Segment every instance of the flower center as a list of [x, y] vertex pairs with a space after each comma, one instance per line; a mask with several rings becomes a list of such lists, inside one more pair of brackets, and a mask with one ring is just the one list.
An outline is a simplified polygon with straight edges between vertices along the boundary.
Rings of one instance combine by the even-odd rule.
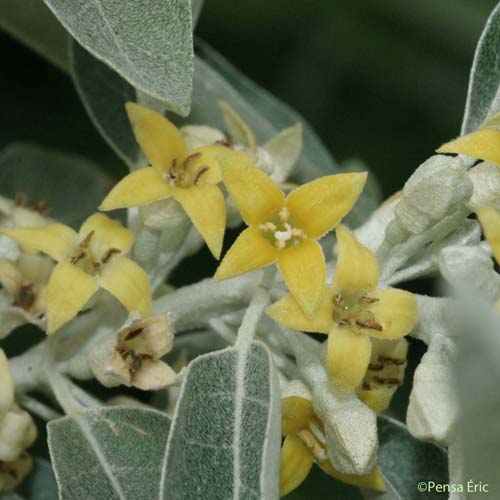
[[303, 229], [294, 226], [293, 221], [287, 208], [283, 207], [280, 212], [275, 215], [268, 221], [260, 225], [259, 228], [265, 238], [278, 248], [281, 249], [299, 245], [302, 241], [306, 239], [307, 235]]
[[210, 169], [209, 165], [196, 165], [192, 162], [201, 158], [202, 154], [201, 152], [197, 152], [186, 157], [182, 162], [178, 162], [177, 159], [173, 160], [168, 172], [163, 175], [165, 181], [172, 186], [186, 188], [199, 184], [202, 179]]
[[71, 257], [70, 262], [75, 265], [76, 265], [88, 273], [94, 275], [100, 271], [102, 265], [108, 263], [113, 256], [113, 255], [121, 253], [121, 250], [116, 248], [109, 248], [103, 252], [99, 258], [91, 247], [91, 242], [94, 236], [95, 232], [93, 229], [80, 243], [75, 254]]
[[353, 294], [342, 294], [339, 292], [333, 297], [333, 309], [332, 316], [335, 323], [340, 326], [350, 326], [355, 328], [372, 329], [378, 331], [382, 331], [383, 327], [376, 319], [373, 312], [365, 309], [366, 306], [379, 301], [379, 299], [371, 296], [365, 292]]
[[324, 433], [323, 426], [320, 421], [315, 418], [308, 421], [307, 427], [300, 430], [297, 435], [303, 442], [311, 452], [316, 459], [321, 462], [325, 461], [328, 457], [326, 447], [326, 439]]

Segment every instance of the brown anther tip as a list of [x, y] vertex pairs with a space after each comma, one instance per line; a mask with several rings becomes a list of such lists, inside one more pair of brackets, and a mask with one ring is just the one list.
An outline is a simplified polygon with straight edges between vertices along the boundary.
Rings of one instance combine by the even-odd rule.
[[373, 388], [373, 387], [370, 383], [366, 382], [363, 382], [362, 387], [363, 390], [372, 390]]
[[362, 304], [370, 304], [378, 302], [380, 299], [375, 297], [371, 297], [367, 295], [363, 295], [359, 300], [359, 303]]
[[402, 365], [407, 361], [404, 359], [399, 359], [380, 355], [378, 359], [383, 363], [388, 364], [392, 364], [398, 366]]
[[126, 337], [125, 338], [126, 341], [131, 340], [139, 335], [143, 332], [143, 328], [137, 328], [128, 333]]
[[101, 259], [101, 263], [105, 264], [110, 260], [113, 255], [121, 253], [121, 250], [116, 248], [110, 248], [104, 253]]
[[95, 233], [95, 230], [91, 230], [80, 244], [80, 248], [84, 249], [88, 248], [89, 245]]
[[19, 307], [25, 310], [29, 310], [35, 301], [34, 284], [32, 283], [22, 284], [20, 287], [13, 303], [14, 307]]
[[218, 145], [230, 148], [231, 147], [233, 146], [233, 142], [232, 141], [227, 139], [222, 139], [224, 140], [218, 140], [213, 143], [214, 145]]
[[402, 385], [403, 382], [399, 379], [395, 378], [384, 378], [375, 376], [374, 379], [377, 383], [384, 385]]
[[185, 165], [192, 161], [201, 157], [202, 155], [202, 153], [201, 152], [197, 152], [185, 157], [187, 158], [183, 161]]
[[23, 191], [18, 191], [17, 193], [16, 191], [14, 202], [16, 206], [26, 206], [28, 199], [27, 193]]
[[195, 185], [198, 183], [200, 179], [210, 168], [208, 165], [202, 165], [197, 171], [194, 179], [194, 183]]
[[369, 364], [368, 367], [369, 370], [376, 371], [380, 371], [384, 369], [384, 365], [382, 364]]
[[355, 324], [363, 328], [366, 328], [378, 331], [382, 331], [383, 329], [382, 325], [381, 325], [375, 321], [365, 320], [361, 320], [357, 319]]

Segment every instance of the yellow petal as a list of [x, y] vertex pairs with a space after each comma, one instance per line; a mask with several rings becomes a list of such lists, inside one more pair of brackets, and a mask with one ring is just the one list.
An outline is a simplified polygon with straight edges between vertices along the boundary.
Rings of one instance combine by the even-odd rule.
[[101, 204], [99, 209], [105, 211], [128, 207], [142, 206], [168, 197], [171, 193], [171, 188], [162, 178], [161, 174], [155, 169], [150, 167], [146, 167], [135, 171], [125, 177], [117, 184], [113, 188]]
[[336, 384], [339, 388], [346, 391], [350, 391], [357, 387], [362, 381], [365, 375], [370, 360], [371, 348], [371, 343], [370, 339], [367, 335], [353, 332], [347, 327], [333, 327], [329, 334], [326, 359], [325, 361], [326, 367], [330, 380]]
[[219, 105], [223, 113], [224, 123], [231, 139], [236, 144], [242, 145], [248, 148], [252, 151], [255, 151], [257, 146], [255, 136], [248, 125], [234, 109], [226, 101], [220, 101]]
[[395, 385], [380, 385], [370, 384], [369, 388], [365, 387], [364, 384], [356, 391], [358, 396], [361, 401], [375, 412], [379, 413], [387, 409], [395, 392], [399, 386]]
[[291, 293], [302, 309], [307, 316], [311, 317], [318, 307], [320, 300], [325, 289], [326, 271], [326, 267], [323, 253], [321, 247], [317, 241], [308, 239], [294, 247], [291, 247], [281, 250], [278, 255], [278, 262], [280, 271]]
[[185, 143], [178, 129], [169, 120], [159, 113], [138, 104], [129, 102], [126, 106], [127, 113], [135, 135], [136, 139], [152, 166], [162, 172], [168, 171], [172, 165], [173, 161], [182, 162], [185, 158], [187, 154]]
[[57, 261], [63, 260], [71, 255], [76, 247], [77, 243], [77, 235], [75, 231], [69, 227], [62, 224], [57, 223], [35, 228], [11, 229], [1, 229], [0, 233], [13, 239], [19, 243], [27, 253], [33, 253], [40, 251], [49, 255]]
[[97, 278], [86, 273], [82, 270], [69, 262], [63, 262], [55, 266], [55, 267], [50, 277], [47, 290], [47, 319], [48, 325], [47, 334], [52, 334], [76, 316], [99, 288], [99, 282]]
[[282, 398], [282, 433], [286, 435], [296, 433], [305, 427], [310, 419], [314, 417], [315, 413], [311, 401], [301, 397], [295, 396]]
[[137, 311], [141, 314], [143, 318], [148, 318], [151, 314], [152, 304], [152, 300], [149, 280], [147, 275], [141, 267], [133, 261], [124, 257], [115, 257], [107, 265], [103, 266], [103, 270], [101, 274], [101, 286], [113, 295], [131, 312]]
[[376, 322], [383, 326], [381, 331], [370, 329], [362, 329], [363, 332], [371, 336], [382, 339], [397, 339], [406, 335], [413, 329], [416, 323], [418, 315], [416, 300], [413, 294], [409, 292], [397, 289], [377, 289], [369, 295], [380, 300], [377, 302], [363, 306], [363, 309], [372, 312]]
[[477, 210], [477, 215], [480, 222], [487, 241], [491, 248], [496, 261], [500, 263], [500, 212], [490, 207], [482, 207]]
[[224, 146], [211, 145], [199, 147], [193, 150], [186, 161], [187, 169], [193, 177], [197, 184], [216, 184], [222, 180], [222, 173], [220, 165], [219, 166], [218, 156], [223, 150]]
[[216, 272], [215, 277], [216, 280], [222, 280], [241, 275], [253, 270], [261, 268], [273, 263], [276, 260], [278, 251], [274, 246], [263, 237], [261, 231], [257, 228], [253, 227], [249, 227], [240, 234], [224, 257]]
[[288, 294], [277, 302], [268, 307], [266, 311], [267, 315], [276, 321], [292, 329], [309, 332], [328, 333], [333, 325], [332, 310], [333, 296], [333, 292], [331, 288], [327, 287], [324, 292], [321, 299], [317, 310], [311, 318], [305, 315], [303, 311], [291, 294]]
[[93, 230], [94, 234], [91, 243], [92, 249], [99, 255], [111, 248], [117, 249], [124, 253], [128, 251], [132, 245], [134, 240], [133, 233], [124, 227], [117, 221], [113, 220], [102, 214], [96, 213], [89, 217], [80, 228], [79, 235], [81, 239], [85, 239]]
[[386, 491], [385, 483], [382, 475], [379, 469], [375, 468], [371, 473], [363, 475], [348, 475], [341, 473], [334, 468], [329, 461], [319, 462], [320, 467], [327, 473], [336, 479], [344, 483], [365, 488], [369, 488], [380, 492]]
[[296, 435], [290, 435], [285, 438], [281, 451], [280, 464], [280, 496], [285, 496], [296, 488], [305, 480], [311, 469], [313, 464], [313, 459], [312, 455], [304, 443]]
[[443, 145], [436, 151], [439, 153], [451, 153], [464, 154], [479, 159], [491, 161], [500, 165], [500, 131], [491, 129], [487, 129], [474, 132]]
[[288, 195], [286, 203], [291, 213], [293, 222], [305, 231], [309, 237], [319, 238], [332, 229], [351, 209], [361, 193], [365, 184], [367, 173], [350, 173], [348, 174], [340, 174], [322, 177], [297, 188]]
[[350, 294], [367, 290], [373, 290], [377, 285], [379, 278], [379, 273], [376, 258], [370, 250], [356, 240], [355, 236], [345, 226], [341, 225], [336, 230], [337, 239], [339, 247], [339, 255], [336, 267], [334, 283], [336, 289], [343, 294]]
[[285, 197], [279, 188], [271, 178], [255, 166], [255, 160], [245, 153], [232, 151], [228, 149], [220, 152], [217, 156], [222, 170], [224, 183], [245, 222], [250, 225], [264, 223], [271, 217], [278, 214], [285, 202]]
[[224, 197], [218, 186], [209, 184], [205, 184], [186, 188], [174, 188], [173, 194], [175, 199], [180, 203], [193, 223], [204, 239], [215, 258], [219, 260], [222, 247], [226, 222], [226, 209]]

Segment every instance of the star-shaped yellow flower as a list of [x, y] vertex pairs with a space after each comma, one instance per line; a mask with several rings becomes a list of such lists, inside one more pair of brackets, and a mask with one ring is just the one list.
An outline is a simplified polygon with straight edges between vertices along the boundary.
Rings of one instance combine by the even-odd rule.
[[214, 155], [223, 146], [203, 146], [189, 152], [182, 136], [175, 126], [163, 115], [135, 103], [127, 103], [126, 108], [136, 139], [152, 166], [139, 169], [126, 176], [112, 189], [99, 208], [104, 211], [129, 207], [141, 206], [173, 196], [181, 205], [206, 242], [211, 252], [216, 258], [220, 257], [226, 222], [226, 211], [224, 197], [217, 183], [221, 181], [221, 172]]
[[290, 396], [282, 399], [282, 429], [285, 439], [281, 450], [280, 469], [280, 496], [284, 496], [295, 490], [306, 478], [315, 462], [323, 471], [340, 481], [353, 485], [373, 489], [379, 491], [385, 491], [385, 486], [383, 478], [377, 467], [371, 473], [364, 475], [349, 475], [343, 474], [336, 470], [328, 459], [328, 453], [324, 433], [323, 423], [315, 414], [311, 400], [301, 396]]
[[75, 317], [95, 293], [102, 287], [113, 295], [130, 311], [137, 311], [147, 318], [151, 313], [152, 301], [148, 277], [141, 267], [124, 256], [133, 244], [133, 234], [119, 223], [101, 214], [94, 214], [85, 221], [77, 233], [69, 227], [58, 223], [50, 224], [43, 227], [1, 230], [0, 232], [18, 242], [26, 252], [33, 253], [40, 251], [47, 254], [58, 262], [51, 273], [47, 288], [47, 333], [51, 334]]
[[291, 293], [307, 316], [311, 316], [315, 311], [323, 294], [326, 275], [326, 268], [323, 252], [317, 240], [329, 231], [349, 212], [363, 189], [366, 179], [366, 173], [354, 173], [333, 175], [320, 178], [295, 189], [286, 197], [273, 180], [256, 167], [253, 159], [243, 153], [229, 152], [219, 156], [225, 184], [244, 221], [249, 227], [241, 233], [222, 261], [214, 277], [219, 280], [230, 278], [277, 262], [281, 273]]
[[413, 329], [417, 319], [417, 309], [415, 297], [411, 293], [395, 289], [376, 289], [379, 278], [379, 274], [376, 259], [372, 252], [357, 241], [352, 233], [345, 226], [339, 226], [336, 231], [339, 248], [339, 253], [333, 286], [324, 293], [317, 312], [313, 318], [308, 318], [290, 294], [268, 308], [267, 313], [275, 320], [293, 329], [329, 334], [326, 361], [326, 367], [331, 380], [341, 389], [348, 391], [357, 387], [362, 381], [370, 361], [372, 346], [370, 337], [382, 339], [397, 339], [406, 335]]
[[439, 153], [447, 153], [464, 154], [478, 159], [490, 161], [494, 163], [500, 164], [500, 130], [486, 128], [469, 134], [447, 143], [441, 146], [437, 151]]

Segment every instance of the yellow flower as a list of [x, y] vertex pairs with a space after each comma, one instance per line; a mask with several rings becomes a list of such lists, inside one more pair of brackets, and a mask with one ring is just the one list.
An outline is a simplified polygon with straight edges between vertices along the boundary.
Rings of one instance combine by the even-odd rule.
[[128, 207], [142, 206], [173, 196], [181, 205], [207, 244], [211, 252], [216, 258], [220, 257], [226, 222], [226, 211], [224, 197], [217, 183], [221, 181], [221, 173], [214, 154], [223, 146], [205, 146], [197, 148], [189, 153], [182, 135], [170, 121], [160, 114], [137, 104], [127, 103], [126, 108], [136, 139], [152, 166], [136, 170], [124, 178], [112, 189], [99, 208], [104, 211]]
[[242, 153], [231, 152], [219, 155], [225, 184], [244, 221], [249, 227], [241, 233], [222, 261], [214, 277], [219, 280], [230, 278], [277, 262], [281, 273], [290, 291], [308, 317], [315, 312], [323, 293], [326, 276], [326, 268], [323, 252], [317, 240], [333, 228], [351, 209], [361, 192], [366, 180], [366, 173], [339, 174], [323, 177], [297, 188], [286, 197], [271, 178], [255, 167], [254, 160]]
[[316, 315], [312, 318], [306, 317], [292, 296], [288, 295], [268, 308], [267, 313], [275, 320], [293, 329], [329, 334], [326, 358], [326, 367], [331, 380], [341, 389], [348, 391], [357, 387], [362, 381], [370, 361], [372, 346], [370, 337], [382, 339], [396, 339], [404, 336], [411, 331], [417, 320], [416, 300], [411, 293], [395, 289], [376, 289], [379, 278], [378, 268], [375, 256], [355, 239], [354, 235], [345, 226], [339, 226], [336, 231], [339, 248], [339, 253], [333, 286], [328, 288], [321, 299]]
[[464, 154], [479, 159], [490, 161], [494, 163], [500, 164], [500, 130], [490, 129], [484, 129], [469, 134], [447, 143], [441, 146], [437, 151], [439, 153], [449, 153]]
[[280, 471], [280, 496], [286, 495], [295, 489], [305, 480], [311, 469], [314, 462], [325, 472], [340, 481], [353, 485], [373, 489], [379, 491], [385, 491], [385, 486], [383, 478], [377, 467], [371, 473], [364, 475], [349, 475], [343, 474], [336, 470], [328, 459], [328, 454], [322, 421], [315, 415], [311, 400], [306, 397], [292, 395], [282, 399], [282, 429], [285, 439], [281, 450]]
[[69, 227], [58, 223], [50, 224], [43, 227], [1, 230], [0, 232], [18, 242], [26, 252], [33, 253], [40, 251], [47, 254], [58, 262], [50, 275], [47, 290], [47, 333], [51, 334], [75, 317], [98, 290], [102, 287], [113, 295], [130, 311], [139, 311], [145, 318], [151, 314], [151, 294], [147, 275], [135, 262], [123, 256], [130, 248], [133, 242], [133, 234], [119, 223], [101, 214], [94, 214], [85, 221], [77, 233]]

